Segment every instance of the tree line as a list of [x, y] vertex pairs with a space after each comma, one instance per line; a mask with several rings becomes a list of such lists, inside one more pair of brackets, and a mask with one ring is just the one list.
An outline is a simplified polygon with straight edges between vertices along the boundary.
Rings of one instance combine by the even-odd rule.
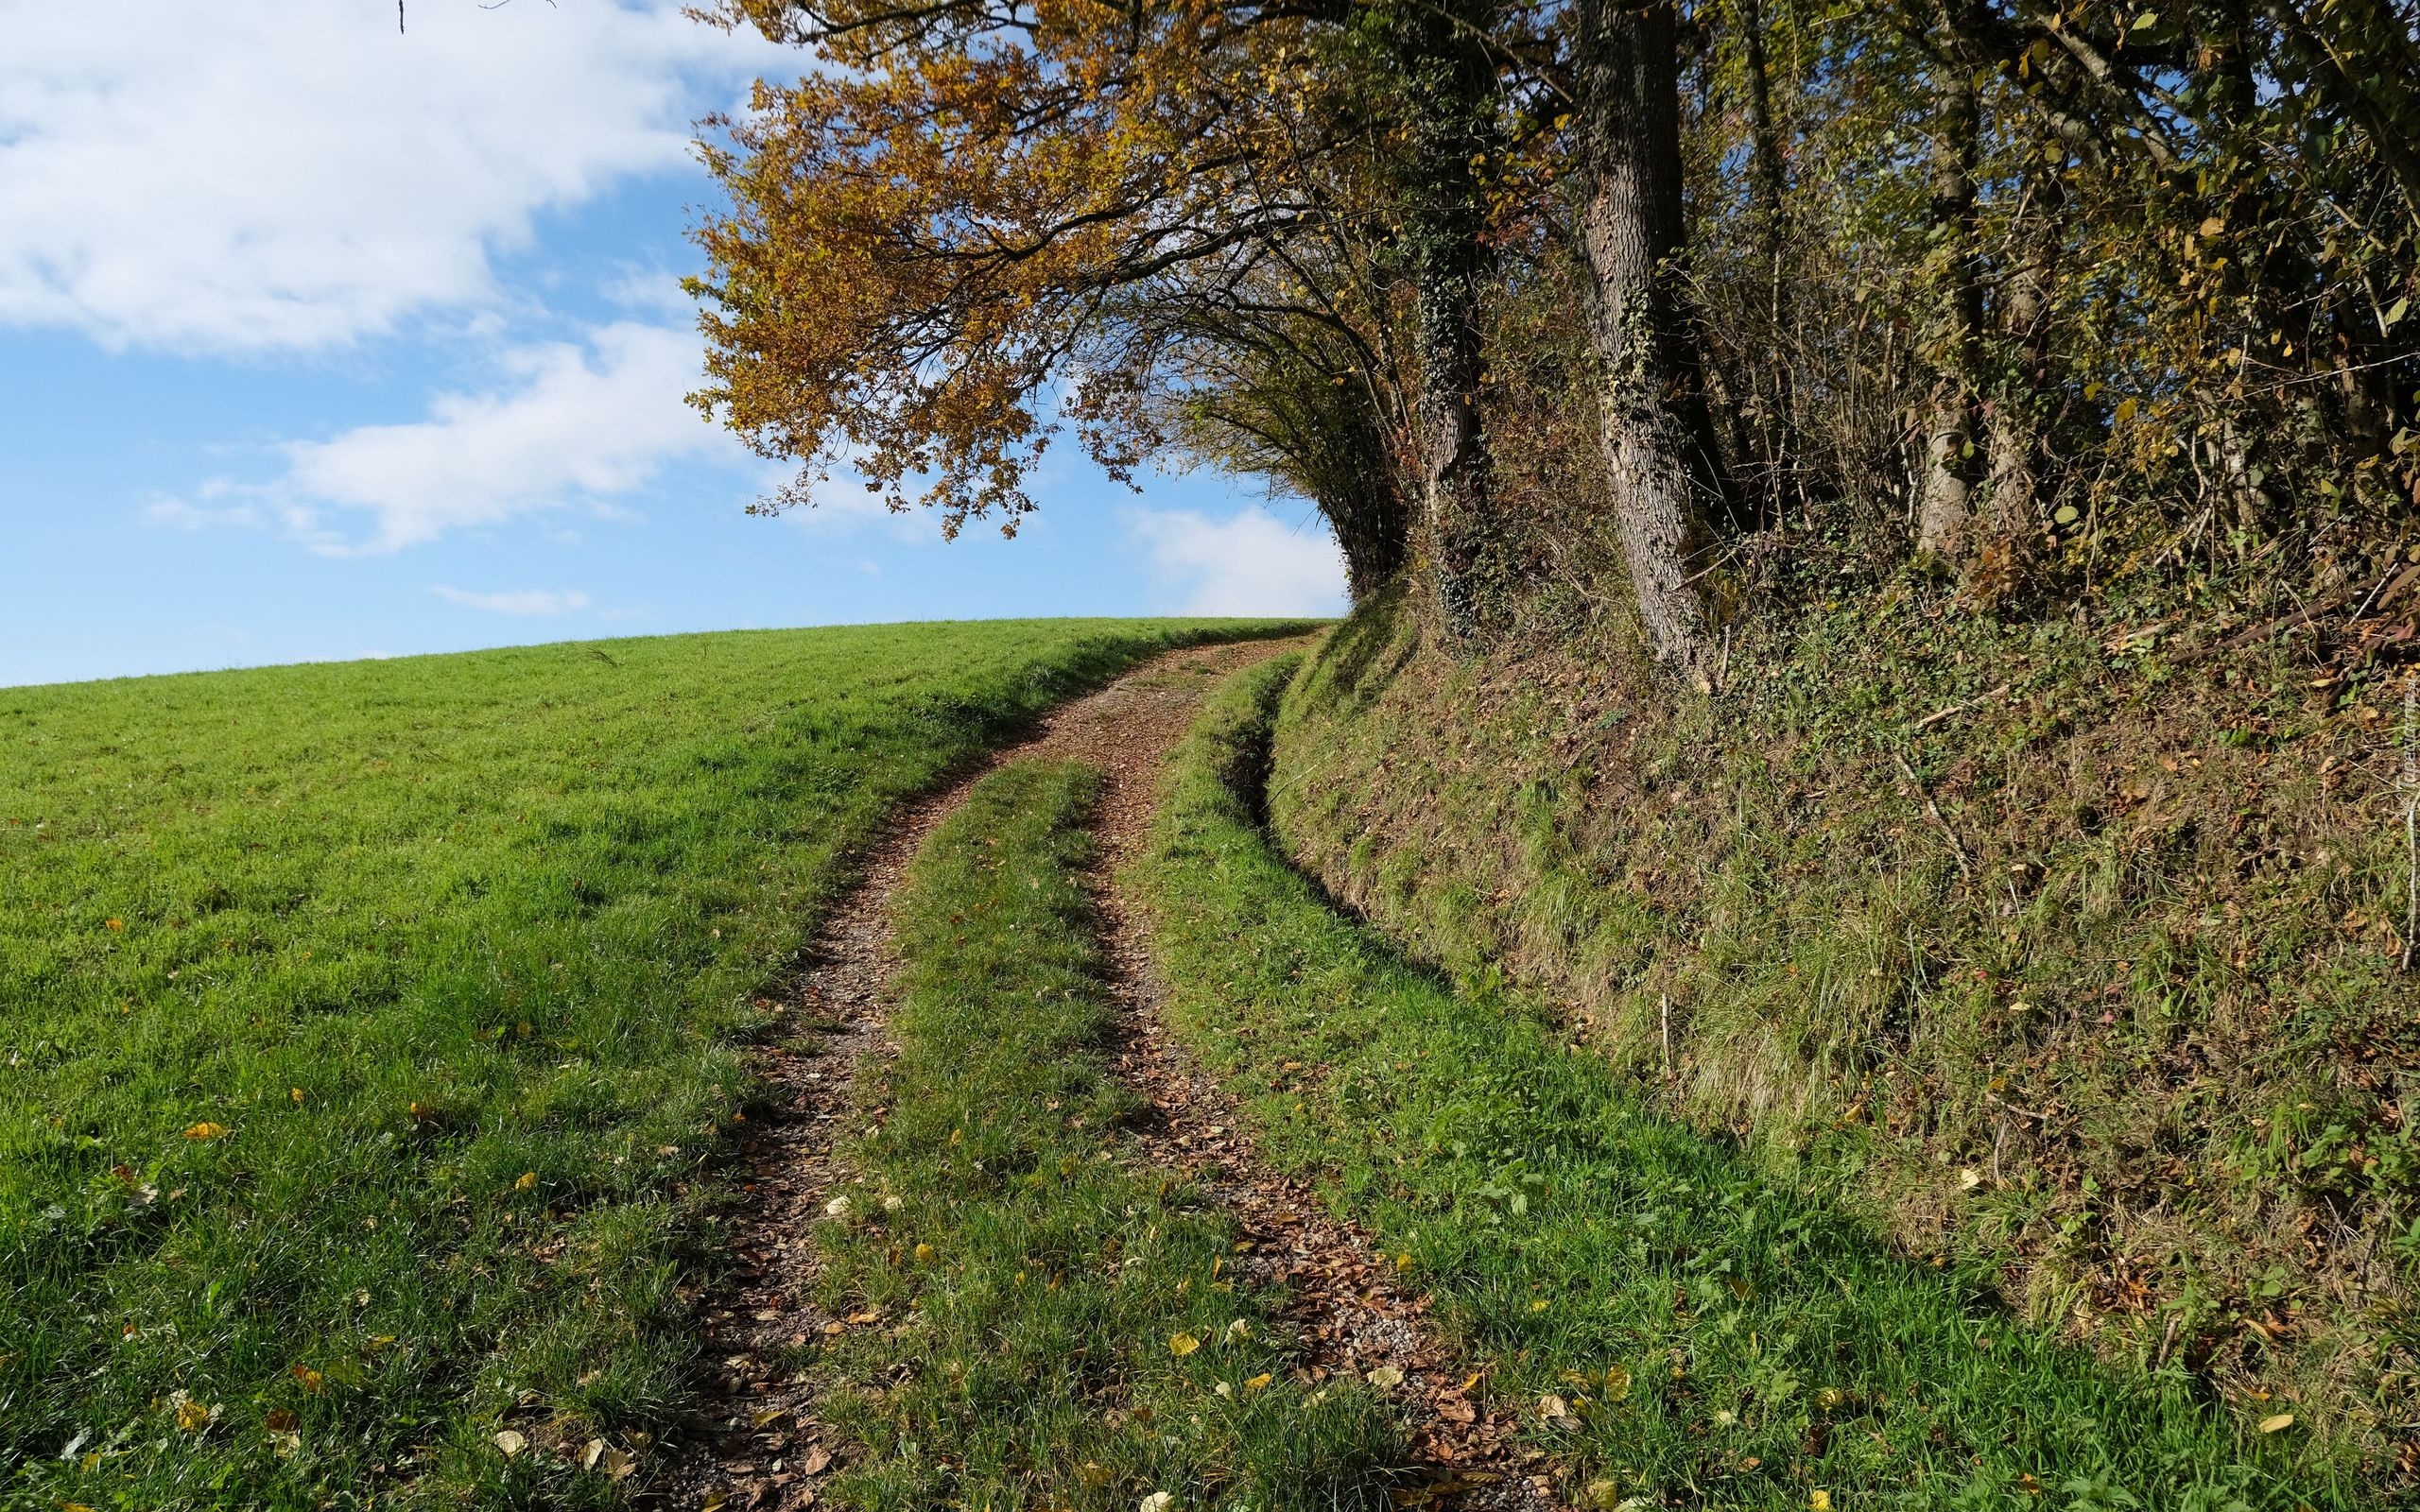
[[724, 0], [708, 17], [810, 49], [802, 78], [765, 82], [702, 146], [730, 203], [699, 227], [709, 375], [694, 402], [801, 474], [764, 508], [801, 504], [841, 465], [892, 503], [1016, 526], [1035, 458], [1068, 432], [1117, 477], [1169, 458], [1254, 473], [1314, 503], [1337, 534], [1357, 597], [1409, 576], [1444, 638], [1483, 644], [1556, 581], [1619, 579], [1657, 660], [1699, 683], [1713, 677], [1722, 627], [1803, 582], [1916, 567], [1986, 608], [2053, 602], [2115, 580], [2198, 572], [2301, 595], [2376, 568], [2420, 502], [2420, 0]]

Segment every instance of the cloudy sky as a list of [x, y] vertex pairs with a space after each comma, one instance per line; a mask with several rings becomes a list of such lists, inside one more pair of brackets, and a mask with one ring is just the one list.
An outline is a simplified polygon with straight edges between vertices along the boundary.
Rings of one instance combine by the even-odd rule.
[[741, 511], [778, 476], [681, 403], [699, 369], [698, 338], [676, 279], [695, 264], [683, 232], [713, 192], [689, 155], [693, 120], [738, 99], [751, 77], [798, 69], [798, 57], [683, 20], [676, 2], [412, 0], [403, 36], [390, 0], [251, 0], [215, 7], [146, 0], [116, 8], [0, 0], [0, 684], [703, 628], [1008, 614], [1332, 611], [1340, 604], [1340, 564], [1304, 507], [1209, 475], [1152, 480], [1139, 497], [1067, 456], [1034, 490], [1044, 511], [1009, 542], [981, 528], [945, 544], [925, 519], [887, 516], [842, 485], [825, 507], [766, 521]]

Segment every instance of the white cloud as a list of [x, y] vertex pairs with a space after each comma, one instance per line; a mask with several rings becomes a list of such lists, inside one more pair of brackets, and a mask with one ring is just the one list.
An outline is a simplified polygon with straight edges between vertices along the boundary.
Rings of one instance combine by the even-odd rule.
[[465, 0], [421, 0], [399, 37], [390, 7], [320, 0], [246, 0], [234, 5], [147, 5], [119, 15], [87, 5], [0, 0], [0, 325], [74, 327], [105, 343], [217, 352], [317, 348], [389, 330], [412, 313], [497, 303], [490, 255], [527, 245], [539, 212], [577, 204], [629, 177], [679, 168], [700, 107], [727, 103], [746, 77], [804, 62], [747, 33], [726, 34], [683, 18], [674, 0], [631, 5], [594, 0], [482, 9]]
[[479, 593], [438, 584], [432, 592], [451, 603], [493, 613], [527, 616], [555, 615], [584, 609], [591, 602], [588, 594], [579, 591], [522, 590]]
[[1184, 594], [1182, 612], [1210, 615], [1332, 615], [1344, 610], [1345, 576], [1342, 556], [1326, 531], [1316, 524], [1293, 527], [1256, 505], [1220, 522], [1195, 511], [1125, 510], [1127, 528], [1148, 547], [1156, 571]]
[[700, 339], [694, 333], [623, 321], [590, 332], [586, 345], [549, 342], [508, 350], [499, 360], [499, 384], [482, 392], [437, 394], [423, 421], [355, 427], [326, 440], [283, 443], [284, 473], [264, 484], [212, 478], [197, 489], [193, 499], [155, 495], [142, 512], [155, 524], [186, 530], [226, 525], [278, 529], [325, 555], [380, 554], [432, 541], [455, 530], [497, 525], [519, 516], [578, 504], [599, 515], [622, 514], [613, 500], [645, 487], [668, 466], [684, 461], [744, 466], [750, 458], [735, 436], [706, 421], [683, 400], [701, 370]]
[[[643, 488], [665, 465], [681, 459], [737, 460], [745, 454], [729, 433], [707, 423], [683, 399], [700, 374], [700, 340], [693, 333], [619, 322], [593, 332], [587, 347], [553, 342], [512, 350], [503, 363], [510, 386], [494, 392], [439, 394], [422, 421], [358, 427], [327, 440], [287, 443], [285, 475], [255, 491], [288, 530], [326, 552], [386, 551], [430, 541], [455, 529], [489, 525], [579, 500], [607, 509], [611, 497]], [[372, 522], [371, 536], [358, 540], [337, 522], [366, 512]], [[231, 491], [220, 482], [203, 492]]]

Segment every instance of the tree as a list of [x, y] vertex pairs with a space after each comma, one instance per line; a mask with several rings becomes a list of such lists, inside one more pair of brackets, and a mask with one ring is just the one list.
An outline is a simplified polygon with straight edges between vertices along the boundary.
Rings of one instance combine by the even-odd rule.
[[1593, 283], [1592, 325], [1600, 369], [1601, 438], [1610, 499], [1647, 639], [1657, 661], [1702, 683], [1714, 673], [1707, 598], [1701, 585], [1710, 566], [1711, 521], [1725, 512], [1729, 490], [1717, 453], [1685, 290], [1675, 9], [1670, 1], [1582, 0], [1575, 9], [1571, 69], [1578, 107], [1579, 233]]

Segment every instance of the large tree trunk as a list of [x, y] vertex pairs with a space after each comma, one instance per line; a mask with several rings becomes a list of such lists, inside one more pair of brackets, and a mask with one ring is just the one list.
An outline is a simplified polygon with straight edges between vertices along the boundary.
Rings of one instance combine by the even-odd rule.
[[1707, 602], [1699, 582], [1709, 566], [1710, 519], [1728, 510], [1683, 281], [1684, 237], [1674, 8], [1668, 0], [1635, 8], [1616, 0], [1582, 0], [1574, 61], [1581, 112], [1582, 239], [1592, 276], [1594, 335], [1601, 368], [1601, 437], [1615, 514], [1644, 627], [1656, 660], [1702, 684], [1710, 684], [1714, 670]]
[[1932, 287], [1933, 313], [1926, 342], [1936, 377], [1930, 399], [1925, 455], [1917, 492], [1916, 541], [1919, 551], [1952, 560], [1962, 556], [1977, 480], [1975, 350], [1981, 319], [1976, 222], [1976, 177], [1979, 131], [1978, 102], [1944, 6], [1940, 60], [1934, 68], [1927, 275]]
[[1490, 261], [1483, 238], [1485, 214], [1476, 161], [1488, 149], [1495, 82], [1494, 67], [1482, 45], [1493, 18], [1484, 0], [1406, 0], [1391, 27], [1408, 103], [1406, 242], [1416, 293], [1415, 330], [1419, 380], [1412, 406], [1421, 508], [1439, 616], [1450, 637], [1472, 638], [1499, 606], [1501, 546], [1494, 508], [1490, 456], [1478, 399], [1482, 376], [1479, 305]]

